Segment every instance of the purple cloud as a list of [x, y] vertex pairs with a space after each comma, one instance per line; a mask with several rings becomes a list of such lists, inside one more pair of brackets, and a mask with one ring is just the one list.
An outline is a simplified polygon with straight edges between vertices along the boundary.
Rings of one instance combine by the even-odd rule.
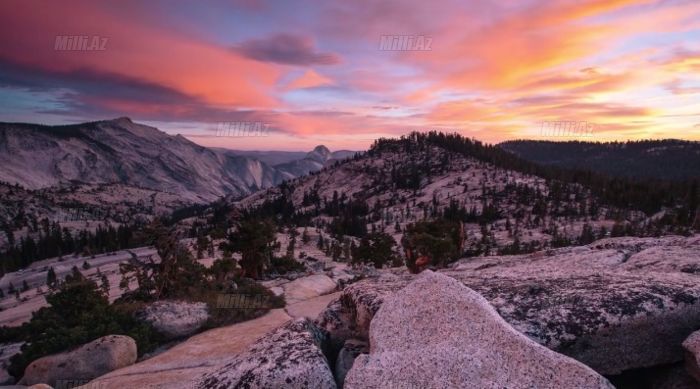
[[270, 62], [289, 65], [330, 65], [340, 62], [340, 58], [336, 55], [332, 53], [322, 53], [315, 51], [312, 40], [301, 36], [289, 34], [277, 34], [270, 37], [262, 39], [254, 39], [246, 41], [237, 46], [233, 47], [234, 51], [248, 58], [264, 62]]

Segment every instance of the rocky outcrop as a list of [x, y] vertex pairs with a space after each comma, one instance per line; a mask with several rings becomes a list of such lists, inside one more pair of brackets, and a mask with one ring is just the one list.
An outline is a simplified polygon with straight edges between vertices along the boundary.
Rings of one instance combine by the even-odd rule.
[[552, 351], [532, 341], [505, 322], [484, 298], [458, 281], [445, 275], [426, 271], [400, 291], [385, 301], [374, 317], [370, 327], [370, 353], [358, 356], [344, 383], [346, 388], [375, 388], [379, 387], [436, 388], [456, 387], [465, 388], [614, 388], [607, 380], [586, 366], [572, 359]]
[[[516, 329], [533, 340], [553, 350], [577, 359], [602, 374], [618, 374], [622, 371], [678, 362], [683, 358], [682, 341], [700, 325], [700, 280], [694, 273], [682, 270], [696, 265], [700, 266], [697, 237], [642, 238], [622, 238], [619, 243], [614, 239], [599, 241], [589, 246], [552, 250], [525, 255], [475, 258], [460, 261], [452, 268], [441, 271], [484, 296], [504, 319]], [[352, 337], [367, 338], [370, 322], [385, 300], [404, 287], [415, 277], [403, 271], [383, 272], [378, 276], [361, 281], [345, 288], [339, 300], [331, 304], [318, 318], [319, 325], [329, 331], [332, 345], [340, 348], [344, 340]], [[665, 244], [675, 256], [658, 255], [655, 263], [649, 259], [664, 249]], [[668, 262], [683, 263], [679, 267]]]
[[30, 385], [44, 383], [55, 386], [57, 381], [80, 380], [90, 380], [114, 370], [133, 364], [137, 358], [137, 349], [136, 342], [131, 337], [119, 335], [110, 335], [95, 340], [69, 352], [43, 357], [31, 363], [25, 370], [24, 376], [19, 383], [23, 385]]
[[306, 318], [314, 319], [318, 316], [319, 312], [324, 311], [330, 302], [339, 297], [340, 292], [335, 292], [330, 294], [320, 296], [303, 301], [290, 304], [285, 307], [285, 311], [293, 318], [308, 317]]
[[327, 341], [327, 333], [316, 326], [311, 320], [304, 318], [293, 321], [265, 336], [250, 346], [250, 348], [213, 372], [204, 375], [196, 388], [209, 389], [234, 387], [267, 388], [308, 388], [329, 389], [336, 388], [334, 378], [323, 350]]
[[283, 309], [273, 309], [264, 315], [255, 319], [205, 331], [193, 336], [155, 356], [97, 378], [81, 389], [95, 389], [157, 388], [178, 389], [193, 389], [202, 375], [214, 371], [224, 363], [236, 355], [242, 353], [256, 341], [273, 330], [288, 323], [291, 319]]
[[351, 369], [356, 358], [361, 354], [365, 354], [369, 352], [369, 346], [366, 341], [355, 339], [347, 339], [340, 350], [335, 363], [334, 374], [338, 387], [342, 388], [347, 374]]
[[696, 331], [689, 336], [682, 344], [685, 352], [685, 365], [687, 372], [699, 382], [700, 382], [700, 331]]
[[328, 294], [332, 292], [336, 289], [337, 285], [331, 278], [324, 274], [316, 274], [296, 279], [283, 285], [285, 299], [289, 305], [299, 301], [302, 301], [322, 295]]
[[163, 334], [170, 339], [180, 338], [189, 336], [197, 332], [207, 322], [209, 315], [206, 303], [200, 302], [193, 303], [182, 301], [158, 301], [151, 304], [136, 314], [138, 318], [151, 324], [155, 329]]

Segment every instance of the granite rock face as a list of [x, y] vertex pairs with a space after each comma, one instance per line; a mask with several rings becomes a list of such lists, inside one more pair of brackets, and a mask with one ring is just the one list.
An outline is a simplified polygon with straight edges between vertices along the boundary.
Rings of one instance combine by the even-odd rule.
[[285, 299], [290, 304], [323, 295], [331, 293], [337, 288], [337, 285], [331, 278], [324, 274], [314, 274], [308, 276], [296, 279], [283, 285]]
[[43, 383], [55, 386], [58, 380], [72, 381], [77, 380], [90, 380], [117, 369], [133, 364], [137, 358], [137, 349], [136, 342], [131, 337], [120, 335], [108, 335], [81, 346], [74, 350], [41, 358], [34, 361], [25, 369], [25, 376], [18, 382], [22, 385], [31, 385]]
[[236, 388], [306, 388], [333, 389], [337, 386], [323, 350], [327, 340], [327, 333], [318, 327], [309, 319], [303, 318], [291, 322], [266, 335], [251, 345], [247, 350], [213, 372], [204, 374], [197, 386], [201, 389]]
[[[700, 238], [693, 237], [635, 238], [617, 238], [598, 241], [588, 246], [551, 250], [524, 255], [473, 258], [457, 262], [452, 268], [440, 271], [484, 296], [501, 316], [516, 329], [533, 340], [553, 350], [577, 359], [603, 375], [618, 374], [623, 371], [679, 362], [683, 359], [682, 342], [700, 326], [700, 275], [688, 270], [700, 265]], [[350, 337], [367, 339], [371, 320], [386, 300], [416, 277], [403, 271], [387, 272], [348, 286], [337, 301], [331, 304], [317, 319], [320, 326], [329, 331], [334, 347]]]
[[607, 380], [588, 367], [572, 359], [552, 351], [532, 341], [505, 322], [484, 298], [458, 281], [442, 274], [426, 271], [400, 291], [385, 301], [372, 320], [370, 327], [370, 353], [358, 356], [345, 381], [345, 388], [446, 388], [450, 387], [469, 388], [614, 388]]
[[182, 301], [173, 301], [166, 300], [153, 303], [137, 313], [138, 318], [149, 323], [158, 331], [164, 334], [167, 338], [172, 339], [180, 338], [189, 336], [199, 331], [209, 318], [208, 308], [206, 303], [200, 302], [193, 303]]

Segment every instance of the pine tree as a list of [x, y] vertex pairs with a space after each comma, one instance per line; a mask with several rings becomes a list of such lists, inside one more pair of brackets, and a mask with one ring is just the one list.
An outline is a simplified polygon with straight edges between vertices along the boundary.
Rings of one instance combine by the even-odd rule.
[[104, 274], [102, 274], [100, 278], [101, 282], [100, 288], [106, 297], [107, 295], [108, 297], [110, 286], [109, 281], [106, 275]]
[[323, 233], [319, 233], [319, 236], [317, 246], [319, 250], [324, 250], [325, 246], [324, 237], [323, 238]]
[[49, 287], [52, 288], [56, 286], [57, 278], [57, 277], [53, 268], [54, 267], [50, 267], [47, 273], [47, 278], [46, 282]]
[[[275, 234], [275, 225], [269, 220], [263, 220], [251, 219], [249, 220], [243, 220], [238, 226], [237, 231], [229, 235], [228, 242], [222, 244], [222, 248], [231, 252], [237, 252], [241, 254], [241, 259], [238, 264], [243, 268], [244, 276], [256, 279], [261, 277], [266, 269], [270, 267], [275, 248], [279, 246]], [[289, 244], [294, 248], [291, 239]]]

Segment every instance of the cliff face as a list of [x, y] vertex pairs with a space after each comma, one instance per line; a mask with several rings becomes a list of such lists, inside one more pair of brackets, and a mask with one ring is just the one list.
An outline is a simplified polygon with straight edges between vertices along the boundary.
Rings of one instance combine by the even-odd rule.
[[192, 202], [212, 201], [223, 195], [244, 195], [258, 189], [276, 184], [273, 169], [268, 166], [252, 166], [246, 157], [228, 156], [196, 144], [181, 136], [171, 136], [155, 128], [135, 123], [126, 117], [112, 120], [64, 126], [45, 126], [29, 124], [6, 123], [0, 124], [0, 180], [32, 189], [51, 187], [70, 182], [93, 183], [115, 183], [173, 193]]

